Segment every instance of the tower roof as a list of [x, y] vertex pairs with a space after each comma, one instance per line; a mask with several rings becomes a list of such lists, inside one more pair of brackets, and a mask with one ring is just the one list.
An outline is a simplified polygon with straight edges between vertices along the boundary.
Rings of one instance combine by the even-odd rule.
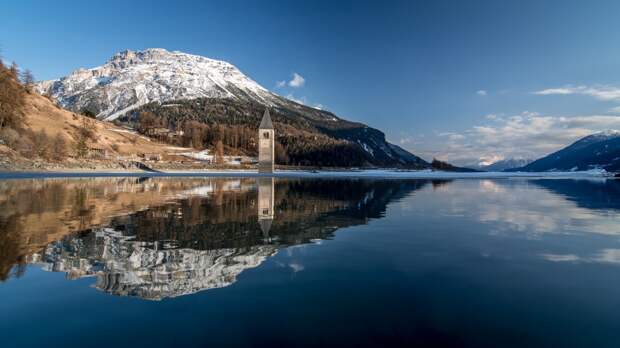
[[271, 228], [273, 221], [272, 219], [259, 219], [258, 223], [259, 223], [260, 228], [266, 238], [267, 237], [269, 236], [269, 232]]
[[260, 124], [259, 129], [274, 129], [271, 119], [269, 111], [269, 109], [265, 109], [262, 120]]

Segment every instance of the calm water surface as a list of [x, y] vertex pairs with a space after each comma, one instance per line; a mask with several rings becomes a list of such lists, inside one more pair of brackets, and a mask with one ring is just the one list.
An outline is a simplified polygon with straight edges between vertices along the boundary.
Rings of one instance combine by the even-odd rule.
[[87, 179], [0, 180], [0, 338], [2, 347], [61, 347], [346, 346], [493, 347], [620, 347], [620, 180], [517, 179], [433, 181], [419, 180], [314, 180], [155, 178], [91, 178]]

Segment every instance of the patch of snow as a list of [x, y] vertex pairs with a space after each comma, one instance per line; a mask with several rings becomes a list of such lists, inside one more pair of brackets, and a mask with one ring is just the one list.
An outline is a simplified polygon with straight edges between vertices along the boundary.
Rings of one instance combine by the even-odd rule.
[[191, 158], [199, 160], [204, 161], [212, 162], [214, 160], [214, 156], [209, 154], [209, 150], [202, 150], [204, 151], [194, 152], [188, 152], [180, 153], [179, 155], [185, 156]]

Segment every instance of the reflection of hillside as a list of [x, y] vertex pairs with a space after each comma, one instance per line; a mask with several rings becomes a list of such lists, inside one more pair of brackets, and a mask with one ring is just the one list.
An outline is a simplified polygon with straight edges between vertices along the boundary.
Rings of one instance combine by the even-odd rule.
[[595, 180], [581, 180], [577, 186], [573, 180], [533, 180], [532, 182], [550, 191], [562, 196], [568, 200], [575, 202], [580, 207], [590, 209], [609, 209], [620, 210], [620, 180], [609, 179]]
[[[230, 181], [225, 184], [219, 181], [200, 179], [174, 180], [170, 179], [145, 180], [138, 178], [100, 178], [98, 179], [64, 179], [0, 181], [0, 279], [5, 279], [14, 263], [22, 264], [25, 260], [25, 256], [41, 249], [51, 242], [73, 233], [98, 226], [106, 226], [112, 217], [142, 210], [176, 199], [179, 195], [192, 197], [208, 189], [218, 196], [223, 189], [230, 189]], [[233, 187], [240, 190], [250, 188], [253, 181], [241, 184], [237, 179]]]
[[35, 255], [33, 260], [41, 264], [47, 271], [66, 272], [69, 279], [91, 276], [96, 276], [96, 289], [122, 296], [134, 296], [155, 300], [189, 294], [202, 290], [228, 286], [236, 280], [236, 276], [246, 269], [256, 267], [275, 252], [275, 247], [270, 245], [258, 245], [245, 248], [236, 248], [205, 250], [181, 249], [168, 246], [156, 247], [152, 244], [132, 241], [117, 231], [105, 228], [97, 230], [72, 238], [50, 244], [42, 255]]
[[[6, 186], [0, 202], [10, 209], [0, 214], [3, 225], [10, 226], [7, 221], [38, 220], [40, 214], [49, 214], [48, 220], [59, 220], [49, 226], [24, 230], [25, 224], [13, 224], [9, 232], [0, 236], [5, 249], [17, 242], [17, 253], [7, 258], [2, 254], [4, 268], [24, 261], [27, 254], [34, 254], [30, 260], [43, 264], [45, 269], [66, 272], [70, 278], [96, 275], [96, 287], [109, 293], [155, 299], [177, 296], [231, 284], [244, 269], [255, 267], [281, 247], [330, 237], [337, 228], [367, 223], [368, 219], [382, 217], [388, 203], [426, 185], [426, 181], [305, 180], [268, 182], [257, 185], [254, 180], [183, 180], [153, 179], [144, 181], [123, 179], [106, 179], [102, 181], [72, 180], [56, 182], [33, 182], [30, 193], [25, 185], [14, 191]], [[22, 195], [42, 197], [37, 209], [11, 206], [8, 202], [15, 202], [15, 196]], [[46, 204], [48, 188], [60, 192], [56, 204]], [[258, 209], [261, 190], [273, 212]], [[271, 224], [267, 232], [259, 228], [259, 220], [268, 218]], [[274, 203], [269, 202], [272, 192]]]

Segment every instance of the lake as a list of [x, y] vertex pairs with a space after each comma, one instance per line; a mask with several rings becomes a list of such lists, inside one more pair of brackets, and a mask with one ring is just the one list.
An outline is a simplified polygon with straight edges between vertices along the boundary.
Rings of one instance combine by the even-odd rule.
[[221, 178], [106, 178], [0, 179], [0, 330], [3, 347], [114, 347], [357, 346], [486, 347], [620, 347], [620, 180], [599, 178], [586, 180], [527, 178], [428, 180]]

